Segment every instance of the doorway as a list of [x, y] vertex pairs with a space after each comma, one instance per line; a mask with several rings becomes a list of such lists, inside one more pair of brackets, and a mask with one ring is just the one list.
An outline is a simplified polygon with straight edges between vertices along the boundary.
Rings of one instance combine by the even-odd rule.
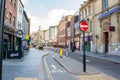
[[109, 38], [109, 35], [107, 31], [106, 33], [105, 31], [104, 36], [105, 48], [105, 53], [109, 52], [108, 51]]

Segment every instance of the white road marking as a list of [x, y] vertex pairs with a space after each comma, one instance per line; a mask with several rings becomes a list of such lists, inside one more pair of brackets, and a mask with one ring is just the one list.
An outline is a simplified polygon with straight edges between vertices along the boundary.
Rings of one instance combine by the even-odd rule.
[[[86, 59], [86, 62], [90, 62], [90, 60]], [[82, 60], [84, 59], [81, 57], [77, 57]]]
[[86, 60], [86, 62], [90, 62], [90, 60]]
[[56, 70], [57, 69], [55, 65], [51, 65], [52, 68]]
[[51, 70], [51, 73], [66, 73], [66, 71], [58, 69], [59, 70]]

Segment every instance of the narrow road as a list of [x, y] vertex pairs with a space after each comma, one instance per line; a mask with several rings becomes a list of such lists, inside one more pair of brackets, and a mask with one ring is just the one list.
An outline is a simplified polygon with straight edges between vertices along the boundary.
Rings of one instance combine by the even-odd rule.
[[43, 58], [44, 68], [44, 73], [45, 77], [44, 75], [44, 80], [77, 80], [75, 76], [69, 73], [61, 66], [53, 59], [54, 55], [54, 52], [52, 51], [48, 51], [51, 53]]

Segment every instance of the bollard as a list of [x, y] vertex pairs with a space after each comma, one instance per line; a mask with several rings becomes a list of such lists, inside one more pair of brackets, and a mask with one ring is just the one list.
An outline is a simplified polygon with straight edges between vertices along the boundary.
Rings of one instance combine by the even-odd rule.
[[60, 54], [60, 58], [62, 58], [63, 52], [63, 51], [60, 47], [59, 56]]

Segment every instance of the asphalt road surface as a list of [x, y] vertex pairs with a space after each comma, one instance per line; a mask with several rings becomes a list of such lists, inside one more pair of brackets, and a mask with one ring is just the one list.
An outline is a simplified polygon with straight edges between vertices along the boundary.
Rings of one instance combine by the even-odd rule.
[[[88, 65], [96, 69], [97, 69], [102, 72], [117, 79], [120, 80], [120, 64], [118, 64], [104, 60], [91, 57], [86, 57], [86, 59], [87, 65]], [[83, 61], [83, 56], [81, 54], [75, 53], [69, 53], [69, 56], [67, 56], [73, 59], [82, 63]], [[51, 49], [47, 48], [50, 50], [54, 51], [55, 50]], [[65, 56], [65, 51], [64, 54]], [[57, 52], [58, 54], [58, 51]]]
[[69, 73], [61, 66], [52, 58], [54, 57], [53, 52], [51, 52], [49, 51], [50, 54], [44, 57], [43, 60], [44, 74], [44, 80], [77, 80], [77, 78], [73, 75]]
[[[120, 69], [120, 64], [118, 64], [111, 62], [99, 59], [90, 57], [87, 57], [86, 59], [87, 65], [88, 65], [101, 71], [104, 73], [116, 78], [119, 80], [120, 80], [120, 71], [119, 67]], [[70, 52], [69, 57], [80, 62], [83, 62], [83, 56], [79, 54], [75, 53], [71, 53]]]

